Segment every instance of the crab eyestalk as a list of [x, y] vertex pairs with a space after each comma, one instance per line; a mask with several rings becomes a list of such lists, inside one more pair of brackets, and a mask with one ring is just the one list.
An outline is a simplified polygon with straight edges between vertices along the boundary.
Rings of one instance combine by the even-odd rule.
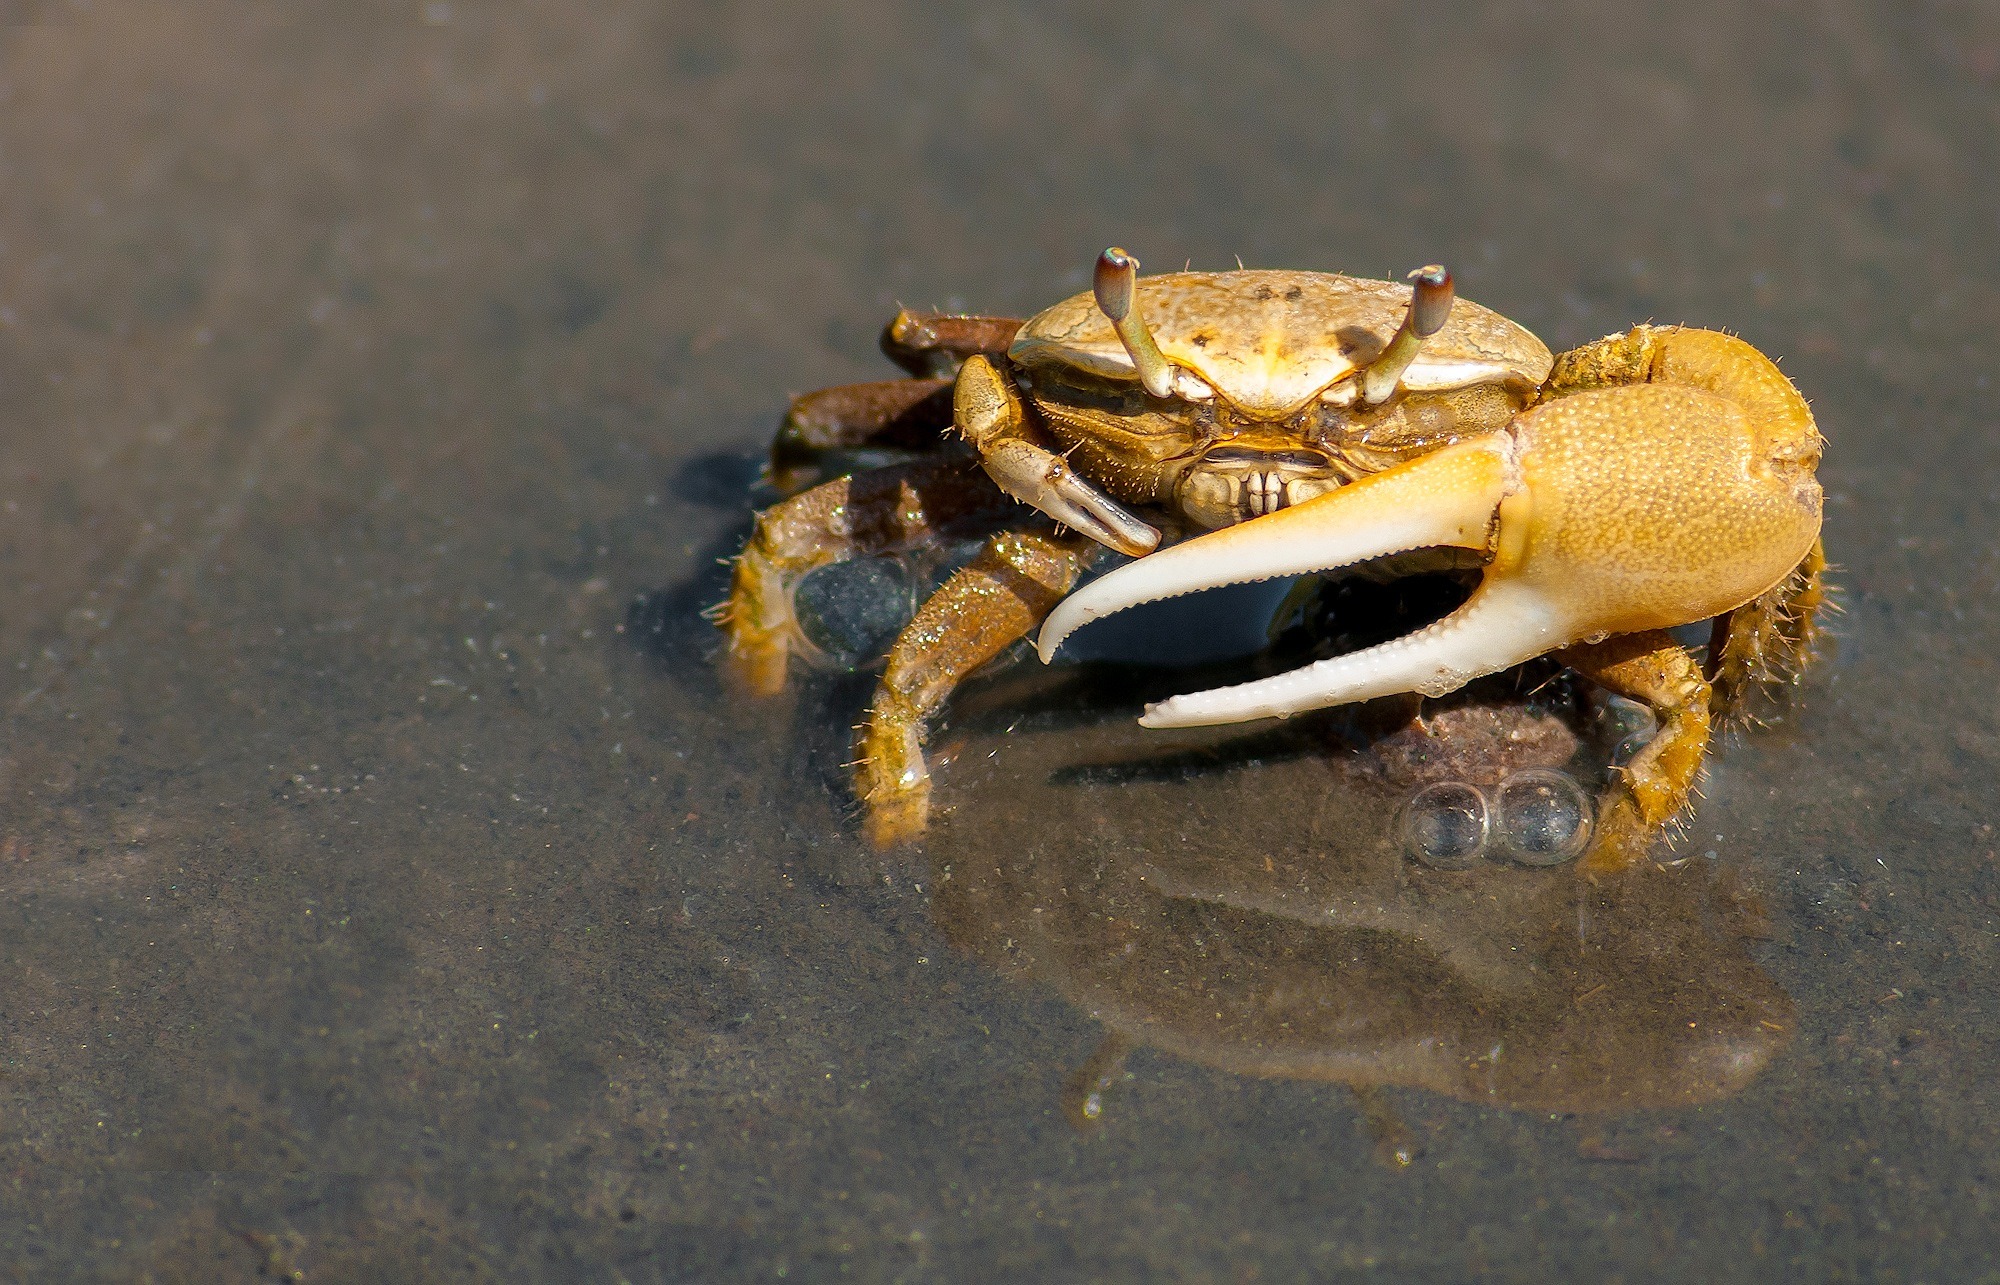
[[1143, 386], [1154, 397], [1168, 397], [1174, 386], [1174, 369], [1159, 349], [1136, 306], [1135, 287], [1139, 262], [1120, 247], [1106, 248], [1099, 257], [1094, 272], [1094, 293], [1098, 306], [1110, 321], [1131, 359]]
[[1405, 318], [1385, 349], [1361, 374], [1359, 402], [1365, 406], [1379, 405], [1393, 395], [1403, 376], [1418, 354], [1424, 341], [1442, 329], [1448, 319], [1454, 299], [1452, 276], [1443, 266], [1433, 264], [1415, 270], [1406, 278], [1412, 283], [1412, 296]]

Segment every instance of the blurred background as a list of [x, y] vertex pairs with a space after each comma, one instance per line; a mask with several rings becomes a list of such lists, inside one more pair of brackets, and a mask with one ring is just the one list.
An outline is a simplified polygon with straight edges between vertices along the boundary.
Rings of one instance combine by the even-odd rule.
[[[1949, 3], [1243, 5], [304, 3], [0, 4], [0, 406], [0, 1274], [110, 1279], [1291, 1279], [1379, 1270], [1396, 1278], [1975, 1276], [1994, 1250], [1996, 967], [1995, 429], [2000, 13]], [[718, 683], [703, 607], [746, 528], [762, 451], [791, 393], [890, 374], [874, 338], [898, 304], [1024, 315], [1083, 288], [1093, 254], [1115, 241], [1157, 269], [1271, 266], [1383, 276], [1442, 260], [1462, 291], [1564, 347], [1649, 319], [1730, 329], [1783, 361], [1826, 433], [1827, 542], [1847, 611], [1797, 710], [1720, 755], [1690, 842], [1754, 891], [1768, 923], [1745, 949], [1797, 1006], [1791, 1044], [1736, 1098], [1695, 1108], [1573, 1118], [1387, 1089], [1412, 1159], [1384, 1165], [1356, 1100], [1340, 1085], [1245, 1077], [1141, 1049], [1095, 1131], [1072, 1128], [1058, 1101], [1099, 1030], [1052, 988], [1003, 977], [944, 940], [921, 872], [876, 869], [860, 848], [834, 768], [861, 692], [852, 682], [749, 705]]]

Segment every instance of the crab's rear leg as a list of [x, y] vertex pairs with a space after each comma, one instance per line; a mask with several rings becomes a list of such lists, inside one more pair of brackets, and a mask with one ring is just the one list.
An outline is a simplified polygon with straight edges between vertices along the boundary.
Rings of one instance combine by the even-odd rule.
[[1708, 672], [1713, 688], [1712, 710], [1718, 723], [1728, 723], [1747, 717], [1746, 704], [1757, 686], [1795, 683], [1810, 662], [1820, 627], [1816, 615], [1828, 603], [1822, 578], [1826, 565], [1822, 546], [1818, 542], [1794, 571], [1770, 591], [1717, 620], [1710, 645]]
[[1015, 506], [966, 460], [946, 458], [874, 470], [824, 483], [758, 513], [752, 536], [735, 562], [730, 593], [715, 615], [726, 634], [729, 667], [755, 695], [773, 695], [784, 688], [788, 657], [802, 641], [793, 611], [793, 591], [809, 572], [836, 562], [911, 548], [955, 527], [978, 529], [976, 525], [999, 520]]
[[1710, 686], [1694, 656], [1664, 631], [1654, 630], [1571, 647], [1556, 653], [1559, 660], [1599, 687], [1648, 705], [1659, 719], [1659, 731], [1624, 767], [1600, 803], [1595, 835], [1585, 865], [1599, 869], [1620, 869], [1644, 858], [1658, 832], [1688, 807], [1700, 775], [1710, 732]]
[[1023, 323], [1021, 319], [919, 312], [900, 310], [885, 328], [879, 340], [884, 355], [917, 377], [951, 377], [965, 360], [976, 354], [997, 357], [1006, 352]]
[[823, 452], [880, 448], [921, 452], [938, 448], [952, 422], [952, 378], [912, 378], [828, 387], [793, 398], [770, 449], [771, 480], [782, 489], [791, 489], [793, 478], [812, 476], [809, 471]]
[[952, 385], [958, 369], [970, 355], [1003, 355], [1022, 323], [1019, 319], [919, 313], [902, 310], [886, 327], [879, 342], [883, 353], [914, 377], [834, 386], [794, 397], [771, 447], [771, 475], [778, 486], [789, 490], [823, 452], [875, 448], [916, 451], [936, 449], [952, 422]]
[[961, 681], [1037, 627], [1096, 557], [1100, 546], [1082, 534], [1042, 529], [1002, 532], [991, 537], [979, 555], [953, 575], [921, 608], [895, 642], [857, 742], [856, 792], [865, 807], [864, 832], [876, 847], [889, 847], [922, 834], [928, 814], [931, 780], [922, 754], [926, 723]]

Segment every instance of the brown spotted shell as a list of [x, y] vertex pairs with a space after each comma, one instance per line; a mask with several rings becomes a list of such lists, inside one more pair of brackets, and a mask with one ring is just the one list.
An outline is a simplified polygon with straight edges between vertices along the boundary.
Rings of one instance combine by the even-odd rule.
[[[1286, 270], [1243, 270], [1218, 273], [1190, 272], [1141, 277], [1136, 286], [1136, 306], [1168, 361], [1200, 376], [1224, 399], [1256, 418], [1285, 418], [1379, 354], [1404, 318], [1412, 290], [1404, 284], [1331, 274]], [[1459, 298], [1444, 328], [1428, 339], [1401, 381], [1411, 391], [1442, 390], [1492, 382], [1540, 385], [1553, 363], [1549, 349], [1531, 332], [1488, 309]], [[1084, 292], [1034, 316], [1020, 329], [1008, 353], [1013, 363], [1029, 371], [1070, 369], [1108, 380], [1137, 381], [1130, 357], [1092, 295]]]

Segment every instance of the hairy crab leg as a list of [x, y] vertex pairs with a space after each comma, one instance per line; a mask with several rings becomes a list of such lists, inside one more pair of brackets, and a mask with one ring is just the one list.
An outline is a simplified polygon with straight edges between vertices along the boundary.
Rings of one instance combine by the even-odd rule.
[[1753, 690], [1760, 684], [1780, 685], [1796, 682], [1811, 659], [1812, 648], [1820, 632], [1816, 614], [1827, 601], [1822, 578], [1826, 565], [1822, 547], [1817, 542], [1804, 561], [1780, 585], [1718, 620], [1716, 635], [1711, 641], [1709, 668], [1714, 691], [1713, 711], [1718, 722], [1729, 723], [1748, 717], [1745, 707]]
[[998, 520], [1014, 508], [1010, 500], [960, 458], [884, 468], [827, 482], [759, 512], [752, 536], [735, 562], [730, 594], [715, 614], [727, 637], [728, 666], [756, 695], [774, 695], [784, 688], [788, 657], [801, 638], [793, 612], [792, 591], [812, 570], [847, 559], [913, 547], [953, 526]]
[[894, 644], [857, 743], [856, 792], [865, 806], [864, 830], [875, 847], [884, 848], [917, 838], [926, 826], [931, 780], [922, 754], [926, 723], [962, 680], [1034, 629], [1098, 555], [1100, 546], [1083, 535], [1011, 530], [991, 536], [984, 549], [925, 602]]
[[1659, 729], [1650, 742], [1625, 765], [1600, 805], [1585, 868], [1604, 870], [1621, 868], [1643, 858], [1654, 834], [1687, 808], [1700, 775], [1711, 730], [1710, 687], [1693, 655], [1660, 629], [1564, 649], [1556, 657], [1596, 686], [1648, 705], [1659, 719]]
[[974, 355], [998, 356], [1004, 354], [1023, 323], [1021, 319], [900, 311], [886, 326], [879, 341], [883, 354], [916, 377], [951, 377], [965, 360]]

